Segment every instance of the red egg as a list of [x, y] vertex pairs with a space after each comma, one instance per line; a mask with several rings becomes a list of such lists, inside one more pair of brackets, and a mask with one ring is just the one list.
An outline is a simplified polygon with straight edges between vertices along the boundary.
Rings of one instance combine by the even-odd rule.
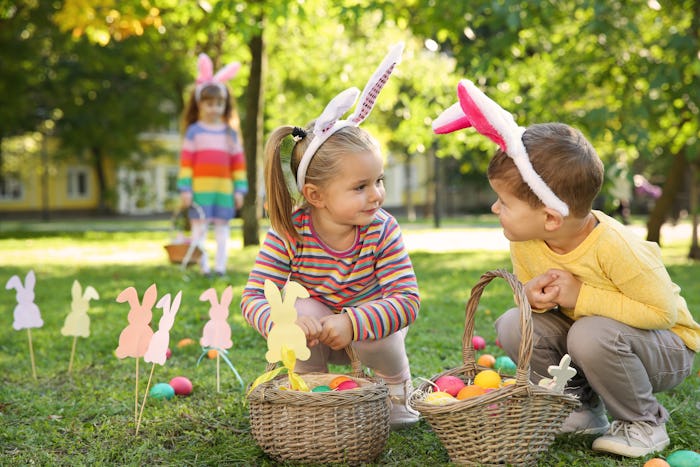
[[477, 336], [473, 336], [472, 341], [473, 346], [475, 350], [481, 350], [485, 348], [486, 346], [486, 342], [484, 338], [480, 336], [476, 335]]
[[337, 391], [341, 391], [353, 389], [360, 387], [358, 383], [352, 380], [346, 380], [348, 381], [344, 381], [337, 386], [336, 389]]
[[192, 382], [187, 378], [183, 376], [178, 376], [171, 379], [169, 383], [174, 390], [176, 395], [180, 395], [184, 396], [192, 394], [193, 387]]
[[166, 351], [166, 359], [167, 359], [171, 358], [172, 354], [172, 351], [169, 347]]
[[437, 378], [434, 382], [438, 388], [438, 392], [439, 391], [445, 392], [455, 397], [459, 392], [466, 384], [458, 377], [450, 375], [444, 375]]

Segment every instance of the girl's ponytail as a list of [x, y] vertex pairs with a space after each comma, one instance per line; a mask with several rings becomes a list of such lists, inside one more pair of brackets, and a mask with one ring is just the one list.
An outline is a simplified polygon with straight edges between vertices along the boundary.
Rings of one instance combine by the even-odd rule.
[[281, 152], [285, 139], [291, 135], [294, 127], [290, 126], [281, 126], [274, 130], [267, 140], [264, 151], [265, 159], [265, 181], [268, 211], [272, 227], [278, 234], [292, 242], [300, 240], [300, 236], [292, 221], [292, 215], [295, 205], [292, 195], [284, 173], [282, 164], [290, 161], [284, 161]]

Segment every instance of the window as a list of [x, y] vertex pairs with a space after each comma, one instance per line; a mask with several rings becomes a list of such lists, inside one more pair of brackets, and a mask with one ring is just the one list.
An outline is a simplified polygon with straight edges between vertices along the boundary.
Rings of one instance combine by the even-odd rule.
[[23, 186], [21, 180], [10, 174], [0, 175], [0, 200], [19, 200], [23, 198]]
[[68, 198], [74, 199], [79, 198], [86, 198], [89, 193], [89, 183], [88, 170], [85, 168], [69, 168], [67, 178], [67, 192]]

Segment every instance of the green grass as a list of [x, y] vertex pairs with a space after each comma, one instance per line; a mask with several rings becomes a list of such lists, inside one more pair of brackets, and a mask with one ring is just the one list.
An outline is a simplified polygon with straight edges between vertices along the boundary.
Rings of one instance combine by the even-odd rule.
[[[246, 384], [265, 371], [265, 342], [241, 317], [237, 302], [258, 249], [240, 247], [240, 231], [234, 229], [228, 281], [207, 281], [193, 271], [184, 274], [177, 266], [167, 264], [163, 245], [167, 242], [166, 221], [139, 229], [142, 225], [86, 232], [72, 224], [48, 224], [41, 229], [18, 226], [0, 232], [0, 282], [33, 269], [37, 277], [35, 301], [46, 324], [31, 331], [38, 381], [32, 379], [27, 332], [12, 330], [12, 314], [16, 303], [14, 289], [0, 292], [0, 371], [4, 377], [0, 387], [0, 465], [275, 465], [254, 443], [249, 431], [246, 405], [232, 372], [221, 365], [221, 392], [217, 394], [215, 363], [205, 358], [197, 365], [200, 349], [197, 345], [178, 349], [173, 344], [186, 337], [198, 340], [208, 317], [208, 303], [198, 301], [199, 293], [212, 286], [220, 293], [229, 282], [235, 294], [229, 317], [234, 344], [229, 354]], [[500, 267], [509, 269], [508, 252], [483, 250], [442, 253], [412, 252], [423, 301], [420, 316], [407, 335], [407, 346], [414, 378], [429, 376], [460, 365], [465, 305], [471, 288], [483, 272]], [[118, 360], [114, 355], [120, 332], [127, 324], [128, 304], [114, 301], [119, 291], [133, 285], [141, 295], [152, 282], [158, 285], [159, 296], [183, 290], [183, 301], [171, 333], [172, 358], [163, 366], [156, 366], [152, 383], [165, 382], [178, 375], [185, 375], [195, 384], [192, 396], [165, 401], [147, 400], [139, 435], [135, 436], [134, 411], [135, 359]], [[679, 449], [699, 449], [698, 403], [700, 390], [697, 360], [692, 376], [676, 389], [658, 396], [673, 415], [667, 427], [673, 444], [663, 455]], [[409, 429], [391, 433], [387, 447], [376, 463], [383, 465], [445, 465], [450, 459], [425, 421]], [[539, 465], [642, 466], [643, 459], [629, 460], [592, 453], [590, 447], [593, 437], [559, 437]], [[101, 298], [91, 302], [91, 337], [78, 339], [72, 374], [67, 373], [72, 338], [59, 334], [71, 302], [70, 290], [74, 279], [96, 288]], [[686, 261], [687, 246], [675, 244], [663, 248], [671, 276], [681, 286], [696, 319], [700, 318], [700, 264]], [[512, 306], [512, 296], [505, 281], [496, 280], [488, 286], [479, 306], [475, 332], [488, 340], [487, 352], [499, 355], [492, 323], [500, 311]], [[140, 360], [139, 391], [142, 396], [152, 366]], [[156, 330], [161, 311], [155, 308], [152, 325]], [[405, 234], [420, 230], [421, 225], [410, 225]]]

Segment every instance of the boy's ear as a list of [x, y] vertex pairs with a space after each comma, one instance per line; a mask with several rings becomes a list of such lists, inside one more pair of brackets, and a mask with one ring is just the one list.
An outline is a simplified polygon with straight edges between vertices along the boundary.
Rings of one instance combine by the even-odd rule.
[[316, 208], [320, 208], [324, 207], [324, 205], [322, 193], [318, 186], [310, 183], [306, 183], [302, 189], [302, 193], [307, 202]]
[[545, 219], [545, 223], [544, 227], [546, 232], [552, 232], [558, 230], [562, 226], [564, 219], [562, 215], [557, 211], [548, 207], [544, 207]]

